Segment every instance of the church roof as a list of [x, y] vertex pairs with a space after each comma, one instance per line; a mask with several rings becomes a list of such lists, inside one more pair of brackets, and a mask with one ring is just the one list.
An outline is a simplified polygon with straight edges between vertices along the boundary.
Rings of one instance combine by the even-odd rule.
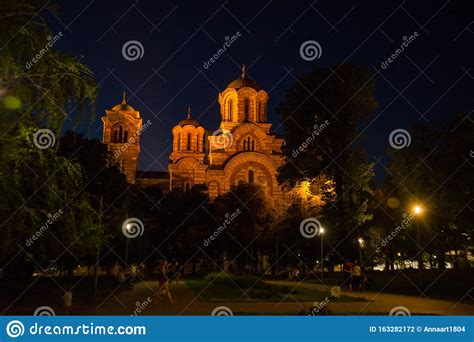
[[187, 118], [182, 120], [178, 123], [179, 126], [183, 126], [190, 125], [197, 127], [201, 126], [196, 120], [191, 117], [190, 107], [188, 107], [188, 111]]
[[246, 87], [252, 88], [258, 91], [259, 90], [261, 89], [259, 85], [253, 80], [250, 79], [246, 77], [245, 72], [245, 65], [243, 65], [242, 68], [242, 73], [241, 78], [236, 79], [230, 83], [228, 84], [227, 88], [231, 88], [238, 89]]
[[123, 94], [123, 98], [121, 103], [116, 105], [111, 109], [114, 111], [135, 111], [135, 109], [131, 106], [126, 103], [125, 98], [125, 91]]

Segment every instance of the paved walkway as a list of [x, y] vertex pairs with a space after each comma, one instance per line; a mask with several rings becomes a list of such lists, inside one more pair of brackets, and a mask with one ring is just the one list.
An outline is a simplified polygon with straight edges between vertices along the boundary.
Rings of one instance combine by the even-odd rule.
[[[95, 314], [104, 315], [131, 315], [135, 312], [139, 315], [210, 315], [216, 307], [223, 306], [230, 308], [235, 315], [243, 314], [256, 315], [297, 315], [304, 306], [308, 310], [313, 304], [309, 302], [301, 303], [290, 301], [280, 303], [276, 302], [203, 302], [199, 301], [193, 291], [187, 287], [184, 282], [169, 285], [175, 302], [171, 304], [163, 294], [157, 294], [159, 285], [157, 281], [151, 280], [137, 283], [132, 291], [123, 291], [111, 296], [98, 306]], [[329, 302], [329, 308], [335, 314], [346, 315], [369, 314], [388, 314], [394, 307], [401, 306], [405, 307], [413, 314], [458, 315], [474, 315], [474, 306], [466, 304], [458, 304], [454, 302], [409, 296], [370, 292], [359, 293], [342, 291], [345, 296], [362, 297], [368, 300], [367, 302]], [[267, 281], [272, 284], [328, 291], [330, 289], [319, 284], [291, 282], [287, 281]]]
[[[330, 309], [336, 314], [387, 314], [395, 307], [401, 306], [407, 308], [411, 314], [457, 315], [474, 315], [474, 305], [464, 304], [443, 300], [423, 298], [412, 296], [371, 292], [354, 292], [342, 291], [342, 294], [354, 297], [361, 297], [369, 301], [367, 302], [341, 302], [329, 303]], [[311, 283], [301, 283], [289, 281], [266, 281], [272, 284], [320, 290], [321, 291], [330, 291], [330, 287], [324, 285]]]

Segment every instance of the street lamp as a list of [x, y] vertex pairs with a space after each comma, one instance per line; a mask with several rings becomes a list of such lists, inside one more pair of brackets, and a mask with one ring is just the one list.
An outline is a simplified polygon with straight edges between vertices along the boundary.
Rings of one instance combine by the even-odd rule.
[[[423, 250], [420, 244], [420, 223], [416, 221], [415, 226], [416, 224], [416, 230], [418, 250], [418, 258], [417, 265], [418, 263], [419, 284], [420, 289], [422, 285], [422, 275], [421, 271], [423, 267]], [[424, 210], [424, 209], [421, 205], [415, 204], [412, 209], [414, 216], [418, 216], [419, 217], [423, 214]]]
[[[129, 239], [126, 235], [125, 237], [126, 239], [126, 243], [125, 260], [125, 269], [128, 270], [128, 252], [129, 248], [128, 244]], [[130, 223], [129, 222], [126, 226], [126, 230], [130, 233], [132, 227]]]
[[321, 239], [321, 261], [320, 265], [321, 269], [321, 280], [323, 283], [323, 279], [324, 275], [323, 273], [324, 271], [324, 265], [323, 261], [324, 257], [323, 250], [323, 235], [325, 231], [324, 228], [321, 227], [319, 230], [319, 232]]
[[362, 250], [364, 243], [365, 242], [363, 238], [359, 237], [358, 239], [359, 247], [359, 261], [361, 265], [363, 264], [362, 255]]

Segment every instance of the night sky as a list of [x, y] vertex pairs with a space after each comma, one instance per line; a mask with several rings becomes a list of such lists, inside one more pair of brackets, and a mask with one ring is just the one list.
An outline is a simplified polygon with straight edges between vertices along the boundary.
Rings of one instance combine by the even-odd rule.
[[[376, 94], [379, 102], [378, 117], [367, 129], [364, 142], [372, 162], [382, 157], [381, 162], [386, 162], [385, 151], [388, 147], [388, 135], [394, 128], [408, 128], [418, 121], [440, 124], [459, 112], [469, 113], [473, 109], [472, 82], [474, 72], [472, 68], [472, 10], [458, 1], [292, 1], [145, 1], [65, 0], [59, 2], [61, 21], [44, 10], [56, 32], [61, 31], [65, 34], [55, 47], [77, 56], [94, 71], [100, 89], [96, 123], [92, 136], [101, 137], [101, 118], [105, 110], [120, 102], [124, 89], [128, 94], [127, 102], [140, 112], [145, 123], [149, 118], [153, 124], [142, 136], [140, 170], [165, 170], [171, 146], [171, 128], [186, 115], [187, 107], [191, 106], [193, 116], [207, 129], [213, 131], [219, 125], [218, 94], [234, 79], [241, 76], [241, 64], [247, 65], [247, 74], [269, 93], [269, 117], [277, 133], [284, 134], [274, 110], [298, 75], [319, 68], [326, 68], [341, 62], [348, 62], [368, 67], [381, 72], [376, 77]], [[122, 54], [122, 46], [129, 40], [138, 40], [144, 47], [144, 57], [135, 61], [126, 61]], [[322, 47], [321, 58], [306, 62], [300, 55], [300, 45], [308, 40], [316, 40]], [[396, 60], [383, 70], [380, 65], [401, 45], [403, 37], [412, 35], [416, 31], [419, 35]], [[240, 31], [241, 36], [222, 56], [207, 69], [203, 66], [224, 44], [226, 36], [231, 36]], [[380, 163], [377, 167], [377, 179], [384, 178], [383, 168]]]

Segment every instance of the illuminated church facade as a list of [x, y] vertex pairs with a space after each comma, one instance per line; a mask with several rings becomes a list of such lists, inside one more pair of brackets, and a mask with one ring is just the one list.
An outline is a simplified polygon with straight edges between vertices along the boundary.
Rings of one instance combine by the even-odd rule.
[[144, 126], [139, 112], [125, 102], [125, 97], [121, 103], [106, 111], [106, 115], [102, 117], [103, 125], [103, 143], [107, 145], [115, 161], [127, 177], [128, 182], [144, 187], [157, 186], [167, 191], [179, 187], [185, 190], [197, 184], [206, 184], [211, 198], [229, 191], [234, 186], [243, 183], [255, 184], [263, 188], [270, 198], [277, 199], [282, 198], [282, 192], [276, 178], [277, 170], [283, 163], [283, 155], [281, 150], [284, 140], [271, 133], [271, 125], [267, 120], [267, 103], [269, 98], [267, 92], [259, 87], [256, 82], [246, 77], [244, 67], [241, 77], [231, 82], [224, 91], [218, 94], [221, 123], [216, 131], [207, 130], [193, 117], [188, 109], [187, 117], [177, 123], [172, 130], [172, 150], [170, 154], [167, 172], [141, 171], [137, 169], [140, 150], [140, 135]]

